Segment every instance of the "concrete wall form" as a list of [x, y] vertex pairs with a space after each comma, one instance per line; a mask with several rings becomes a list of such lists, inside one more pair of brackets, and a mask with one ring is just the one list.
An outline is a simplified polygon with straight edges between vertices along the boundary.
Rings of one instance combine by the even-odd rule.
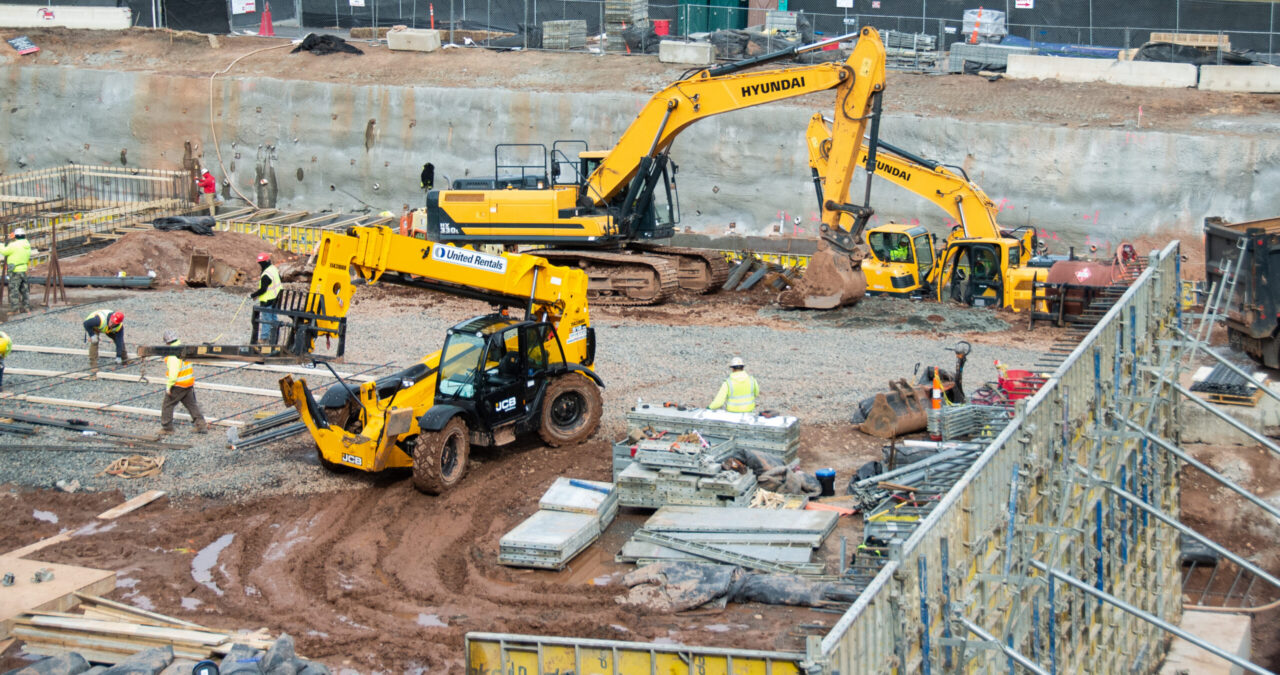
[[[437, 180], [492, 174], [494, 143], [585, 139], [595, 148], [613, 144], [647, 100], [647, 94], [607, 93], [562, 94], [499, 90], [450, 89], [245, 78], [217, 79], [213, 86], [213, 112], [223, 161], [219, 164], [212, 143], [208, 78], [51, 67], [0, 67], [0, 138], [0, 172], [68, 163], [115, 164], [127, 158], [128, 166], [179, 167], [185, 141], [191, 141], [213, 170], [263, 206], [302, 210], [400, 209], [402, 204], [423, 205], [417, 177], [424, 161], [437, 165]], [[1203, 217], [1214, 214], [1235, 221], [1269, 217], [1280, 211], [1280, 149], [1280, 119], [1241, 120], [1205, 117], [1203, 133], [1174, 133], [1142, 128], [1074, 128], [1041, 124], [981, 123], [895, 114], [883, 120], [882, 137], [899, 146], [964, 169], [1002, 207], [1001, 222], [1007, 227], [1032, 225], [1043, 230], [1055, 250], [1090, 240], [1108, 242], [1143, 236], [1197, 236]], [[728, 114], [693, 125], [674, 144], [684, 226], [718, 232], [734, 220], [740, 232], [760, 233], [800, 215], [805, 232], [815, 233], [818, 214], [802, 138], [810, 115], [828, 102], [816, 95], [802, 105], [772, 105]], [[930, 203], [885, 181], [876, 181], [871, 200], [879, 213], [872, 222], [919, 221], [944, 234], [945, 219]]]
[[1168, 456], [1106, 417], [1107, 410], [1139, 422], [1158, 436], [1177, 439], [1176, 393], [1157, 385], [1152, 370], [1168, 369], [1178, 355], [1168, 353], [1178, 315], [1179, 248], [1176, 241], [1164, 249], [1133, 286], [1035, 396], [1019, 406], [1018, 415], [922, 524], [892, 544], [892, 558], [857, 602], [818, 645], [810, 644], [808, 659], [823, 666], [821, 672], [848, 675], [894, 672], [999, 672], [1013, 671], [1012, 662], [989, 644], [976, 643], [952, 615], [970, 620], [1049, 672], [1153, 673], [1166, 651], [1169, 637], [1156, 627], [1081, 594], [1062, 583], [1051, 583], [1029, 563], [1040, 560], [1175, 625], [1181, 612], [1178, 533], [1120, 501], [1086, 476], [1085, 471], [1143, 496], [1149, 504], [1175, 517], [1178, 512], [1178, 465]]

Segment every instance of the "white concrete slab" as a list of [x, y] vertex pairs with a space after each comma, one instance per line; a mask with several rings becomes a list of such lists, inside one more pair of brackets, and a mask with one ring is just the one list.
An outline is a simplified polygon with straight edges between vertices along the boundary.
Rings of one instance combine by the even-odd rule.
[[[1251, 658], [1251, 614], [1230, 614], [1189, 610], [1184, 612], [1179, 627], [1196, 636], [1226, 651], [1247, 660]], [[1160, 675], [1174, 675], [1183, 672], [1199, 675], [1243, 675], [1244, 670], [1181, 638], [1174, 638], [1163, 665], [1159, 671]]]
[[0, 27], [9, 28], [25, 28], [58, 27], [81, 29], [121, 30], [129, 28], [132, 24], [132, 13], [128, 7], [89, 7], [60, 5], [54, 6], [0, 4]]
[[1260, 93], [1280, 93], [1280, 67], [1268, 66], [1201, 66], [1198, 88], [1202, 90]]
[[441, 48], [441, 31], [426, 29], [403, 28], [405, 29], [392, 29], [388, 31], [386, 36], [388, 48], [392, 50], [428, 52], [432, 52]]
[[662, 40], [659, 46], [659, 61], [665, 63], [675, 63], [695, 65], [712, 65], [715, 61], [714, 46], [708, 42], [687, 42], [668, 40]]
[[1075, 58], [1017, 54], [1011, 54], [1008, 58], [1008, 64], [1005, 76], [1011, 79], [1053, 79], [1065, 82], [1075, 82], [1079, 83], [1100, 82], [1128, 86], [1184, 88], [1197, 85], [1197, 67], [1186, 64], [1122, 61], [1103, 59]]

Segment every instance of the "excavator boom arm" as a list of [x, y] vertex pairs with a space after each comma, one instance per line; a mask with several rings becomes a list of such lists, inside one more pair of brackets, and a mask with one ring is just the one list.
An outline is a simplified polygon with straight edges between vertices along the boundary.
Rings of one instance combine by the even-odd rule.
[[[836, 90], [836, 112], [842, 145], [861, 142], [870, 106], [871, 93], [882, 91], [884, 84], [884, 49], [877, 32], [870, 28], [864, 28], [852, 53], [845, 61], [743, 73], [740, 64], [702, 70], [667, 87], [653, 96], [612, 149], [586, 181], [585, 195], [596, 205], [608, 203], [626, 189], [645, 158], [665, 152], [680, 132], [695, 122], [719, 114], [832, 89]], [[848, 182], [852, 175], [851, 165], [845, 177], [837, 166], [832, 180]], [[826, 42], [786, 51], [787, 55], [817, 48]], [[833, 193], [844, 194], [845, 190], [833, 184]], [[755, 60], [744, 64], [751, 67], [765, 61]]]

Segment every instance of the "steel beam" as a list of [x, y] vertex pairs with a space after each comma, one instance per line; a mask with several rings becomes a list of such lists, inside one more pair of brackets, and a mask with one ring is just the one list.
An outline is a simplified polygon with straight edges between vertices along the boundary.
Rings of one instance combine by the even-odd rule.
[[1048, 675], [1048, 672], [1013, 648], [998, 640], [991, 634], [965, 617], [955, 614], [955, 619], [971, 632], [983, 640], [990, 643], [1003, 652], [1011, 659], [1027, 670], [1038, 675]]

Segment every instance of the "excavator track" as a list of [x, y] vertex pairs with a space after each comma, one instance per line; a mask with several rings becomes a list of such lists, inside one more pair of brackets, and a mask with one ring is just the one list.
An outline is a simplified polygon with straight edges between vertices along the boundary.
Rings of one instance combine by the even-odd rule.
[[615, 306], [639, 306], [662, 304], [680, 286], [677, 268], [673, 261], [660, 255], [646, 255], [631, 253], [614, 253], [589, 250], [537, 249], [528, 252], [546, 259], [556, 264], [584, 269], [588, 276], [588, 299], [592, 304]]
[[677, 264], [679, 287], [683, 290], [699, 294], [707, 294], [719, 290], [728, 279], [730, 272], [729, 264], [720, 252], [703, 249], [632, 243], [627, 248], [651, 254], [675, 258]]

